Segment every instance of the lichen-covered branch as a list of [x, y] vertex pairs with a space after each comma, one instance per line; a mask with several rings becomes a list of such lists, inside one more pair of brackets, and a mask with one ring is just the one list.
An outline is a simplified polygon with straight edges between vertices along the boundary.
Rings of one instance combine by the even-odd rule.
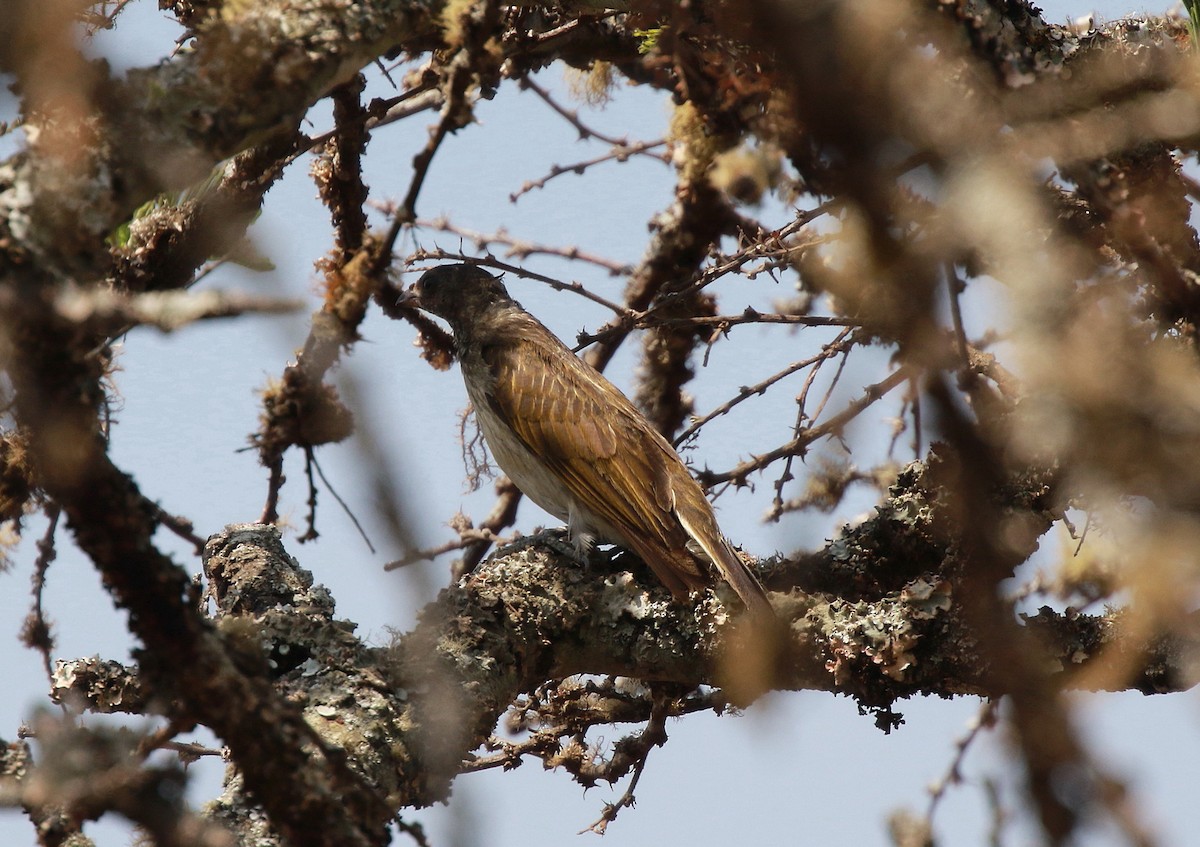
[[[225, 7], [220, 14], [207, 17], [196, 27], [196, 49], [183, 52], [155, 67], [133, 70], [125, 80], [90, 78], [91, 90], [65, 105], [46, 93], [47, 100], [30, 106], [57, 115], [31, 147], [0, 167], [0, 231], [20, 249], [48, 264], [41, 272], [63, 274], [79, 268], [80, 257], [94, 260], [104, 254], [103, 238], [142, 203], [162, 191], [178, 189], [204, 177], [215, 164], [283, 130], [295, 129], [310, 105], [396, 43], [414, 44], [435, 33], [436, 4], [384, 0], [351, 4], [271, 2]], [[11, 44], [10, 61], [20, 75], [36, 73], [37, 42]], [[36, 2], [17, 2], [5, 14], [19, 23], [35, 17]], [[71, 133], [79, 139], [68, 152], [54, 139]], [[63, 239], [64, 230], [73, 234], [69, 246]]]
[[[219, 630], [244, 667], [269, 667], [278, 693], [299, 704], [326, 757], [343, 757], [365, 787], [386, 802], [393, 813], [445, 799], [449, 786], [521, 693], [537, 690], [544, 681], [579, 674], [608, 674], [682, 686], [682, 690], [723, 683], [737, 697], [737, 626], [721, 599], [707, 595], [694, 606], [680, 604], [639, 572], [624, 572], [619, 562], [584, 566], [554, 544], [531, 542], [500, 552], [446, 591], [422, 612], [418, 626], [386, 647], [370, 647], [353, 635], [353, 625], [334, 619], [333, 599], [286, 554], [273, 527], [243, 524], [210, 539], [204, 561]], [[941, 473], [916, 464], [906, 471], [877, 515], [832, 543], [814, 561], [765, 563], [762, 567], [786, 631], [778, 652], [748, 697], [768, 689], [824, 689], [854, 696], [887, 729], [896, 722], [895, 703], [914, 694], [1001, 696], [960, 593], [956, 547], [937, 527], [949, 506], [938, 502]], [[1055, 687], [1087, 683], [1098, 665], [1125, 668], [1119, 687], [1161, 692], [1192, 686], [1188, 655], [1200, 644], [1200, 619], [1189, 639], [1166, 631], [1145, 642], [1126, 630], [1122, 614], [1064, 615], [1045, 609], [1025, 623], [1028, 639], [1042, 651], [1038, 666], [1061, 668], [1045, 678]], [[211, 814], [245, 836], [274, 839], [253, 811], [238, 773]], [[585, 697], [571, 700], [570, 734], [617, 719], [630, 721], [639, 710]], [[61, 698], [95, 700], [91, 660], [60, 666]], [[1033, 478], [1010, 489], [1009, 507], [1037, 514], [1039, 484]]]

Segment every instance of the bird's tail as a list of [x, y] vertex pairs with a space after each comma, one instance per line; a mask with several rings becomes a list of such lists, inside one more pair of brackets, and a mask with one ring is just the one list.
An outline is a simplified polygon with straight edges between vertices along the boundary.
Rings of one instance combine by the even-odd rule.
[[698, 527], [691, 526], [685, 517], [678, 509], [676, 514], [686, 532], [717, 568], [723, 578], [732, 588], [745, 605], [749, 613], [757, 620], [763, 622], [776, 621], [776, 616], [763, 588], [748, 566], [714, 526], [711, 532], [701, 532]]

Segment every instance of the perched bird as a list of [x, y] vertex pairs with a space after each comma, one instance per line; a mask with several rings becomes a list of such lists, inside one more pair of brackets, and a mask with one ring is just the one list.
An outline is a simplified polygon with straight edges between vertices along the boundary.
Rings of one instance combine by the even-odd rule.
[[761, 586], [719, 530], [712, 507], [674, 449], [619, 390], [603, 376], [576, 356], [550, 331], [512, 299], [499, 279], [472, 265], [460, 264], [429, 269], [412, 288], [420, 307], [449, 322], [467, 391], [489, 448], [502, 469], [531, 500], [567, 524], [571, 538], [582, 553], [594, 540], [618, 544], [636, 552], [675, 596], [682, 598], [712, 582], [707, 565], [711, 564], [757, 619], [771, 619], [774, 614]]

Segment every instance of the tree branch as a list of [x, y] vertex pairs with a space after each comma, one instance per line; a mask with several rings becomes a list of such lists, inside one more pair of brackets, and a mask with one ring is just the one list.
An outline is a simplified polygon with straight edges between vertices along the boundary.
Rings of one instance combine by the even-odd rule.
[[[371, 648], [352, 635], [353, 626], [333, 618], [333, 600], [286, 553], [273, 526], [233, 526], [208, 541], [205, 565], [221, 631], [239, 634], [241, 663], [270, 664], [279, 694], [302, 707], [326, 759], [345, 757], [349, 767], [396, 811], [446, 799], [451, 781], [460, 771], [476, 769], [468, 754], [487, 743], [494, 726], [518, 696], [550, 679], [579, 674], [612, 674], [694, 687], [734, 681], [731, 660], [738, 655], [737, 628], [719, 598], [708, 594], [692, 606], [673, 601], [664, 589], [614, 565], [608, 571], [587, 571], [558, 545], [529, 543], [494, 556], [424, 609], [416, 628], [385, 649]], [[1000, 696], [986, 658], [979, 653], [955, 582], [929, 571], [870, 599], [860, 567], [892, 575], [902, 557], [910, 571], [926, 566], [954, 569], [950, 545], [933, 525], [939, 510], [922, 487], [934, 484], [927, 469], [913, 465], [878, 515], [818, 554], [842, 562], [824, 575], [826, 590], [840, 582], [842, 592], [772, 591], [772, 602], [789, 628], [778, 661], [770, 668], [769, 688], [824, 690], [852, 695], [888, 729], [899, 719], [890, 709], [897, 700], [917, 694]], [[1200, 616], [1195, 617], [1191, 636], [1162, 635], [1147, 643], [1127, 642], [1120, 611], [1098, 616], [1056, 613], [1045, 609], [1025, 622], [1031, 642], [1044, 652], [1038, 666], [1059, 665], [1048, 684], [1068, 687], [1093, 665], [1143, 657], [1122, 685], [1145, 691], [1179, 690], [1195, 684], [1186, 658], [1200, 643]], [[279, 844], [254, 821], [240, 776], [234, 776], [213, 814], [240, 831]], [[806, 570], [793, 561], [765, 565], [769, 585], [804, 584]], [[571, 730], [613, 720], [613, 710], [601, 705], [590, 722], [581, 698]], [[907, 561], [922, 545], [933, 557]]]

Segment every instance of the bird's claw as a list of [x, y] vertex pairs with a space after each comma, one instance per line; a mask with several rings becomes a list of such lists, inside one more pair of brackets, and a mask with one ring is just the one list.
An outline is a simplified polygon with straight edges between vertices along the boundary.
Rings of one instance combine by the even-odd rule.
[[565, 526], [540, 530], [530, 535], [525, 535], [497, 548], [495, 555], [500, 556], [508, 555], [535, 547], [540, 547], [548, 549], [556, 553], [575, 559], [579, 558], [578, 552], [570, 537], [568, 530]]

